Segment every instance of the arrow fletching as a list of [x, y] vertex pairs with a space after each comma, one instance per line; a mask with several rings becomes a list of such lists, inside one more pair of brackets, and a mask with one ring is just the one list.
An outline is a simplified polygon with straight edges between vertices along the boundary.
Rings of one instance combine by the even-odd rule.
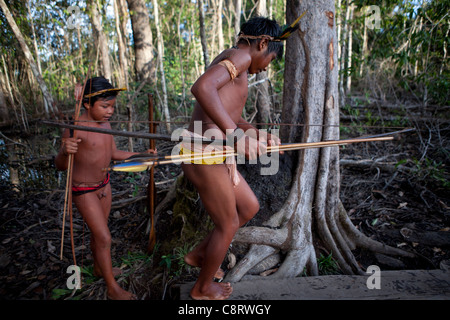
[[128, 162], [117, 164], [108, 169], [109, 170], [120, 172], [141, 172], [146, 170], [154, 163], [146, 162], [142, 162], [136, 161], [134, 162]]
[[306, 10], [305, 12], [298, 17], [291, 25], [285, 27], [280, 36], [279, 36], [275, 39], [282, 40], [286, 40], [294, 31], [298, 29], [300, 20], [307, 12]]

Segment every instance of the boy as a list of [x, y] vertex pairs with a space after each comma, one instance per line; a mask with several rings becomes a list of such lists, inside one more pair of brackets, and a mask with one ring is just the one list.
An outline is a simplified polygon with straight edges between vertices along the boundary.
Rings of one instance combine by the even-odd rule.
[[[62, 137], [62, 144], [58, 154], [55, 159], [55, 165], [58, 170], [66, 170], [68, 165], [68, 155], [73, 153], [73, 180], [72, 191], [73, 201], [87, 224], [91, 232], [91, 240], [90, 244], [94, 260], [94, 274], [104, 278], [107, 288], [107, 294], [110, 299], [117, 300], [131, 300], [136, 299], [135, 295], [122, 289], [113, 277], [120, 274], [121, 270], [117, 268], [112, 268], [110, 248], [111, 244], [111, 235], [107, 224], [111, 206], [111, 187], [109, 183], [109, 174], [102, 170], [110, 165], [110, 160], [123, 160], [135, 154], [117, 149], [113, 137], [109, 135], [78, 130], [76, 138], [71, 138], [69, 130], [65, 130]], [[79, 121], [90, 121], [78, 123], [78, 125], [110, 129], [111, 127], [109, 121], [113, 114], [118, 92], [126, 89], [115, 89], [104, 77], [95, 77], [88, 80], [83, 95], [83, 105], [86, 111], [79, 117]], [[147, 152], [155, 153], [151, 149]]]
[[[262, 135], [250, 124], [246, 122], [241, 116], [248, 95], [248, 84], [247, 75], [265, 71], [271, 61], [282, 56], [284, 44], [274, 39], [281, 34], [281, 28], [275, 21], [260, 17], [255, 17], [242, 25], [236, 46], [219, 54], [206, 71], [195, 83], [191, 90], [197, 100], [188, 130], [194, 135], [194, 124], [202, 123], [201, 133], [215, 131], [214, 139], [234, 138], [236, 151], [251, 160], [266, 152], [266, 145], [279, 145], [281, 140], [269, 134]], [[224, 160], [210, 164], [206, 161], [202, 164], [185, 162], [181, 165], [185, 175], [195, 186], [205, 207], [215, 226], [212, 232], [191, 252], [185, 256], [186, 263], [201, 268], [198, 279], [190, 293], [193, 299], [227, 299], [232, 292], [231, 284], [214, 282], [212, 278], [223, 276], [223, 271], [219, 268], [237, 229], [251, 219], [259, 210], [258, 200], [240, 173], [228, 166]]]

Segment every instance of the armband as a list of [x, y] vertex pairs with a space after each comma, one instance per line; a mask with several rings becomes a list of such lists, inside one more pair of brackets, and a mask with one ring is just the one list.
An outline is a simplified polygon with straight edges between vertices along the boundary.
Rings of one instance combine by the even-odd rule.
[[238, 72], [236, 67], [233, 62], [228, 59], [226, 59], [221, 61], [217, 64], [224, 66], [227, 70], [229, 73], [231, 80], [233, 80], [238, 76]]

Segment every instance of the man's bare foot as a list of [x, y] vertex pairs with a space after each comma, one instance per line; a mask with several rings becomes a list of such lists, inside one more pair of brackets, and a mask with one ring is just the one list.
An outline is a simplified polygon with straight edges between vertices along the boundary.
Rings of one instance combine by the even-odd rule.
[[[202, 264], [203, 258], [198, 255], [193, 251], [185, 255], [184, 258], [185, 263], [191, 266], [196, 267], [202, 267]], [[225, 272], [219, 267], [214, 276], [215, 279], [223, 279]]]
[[107, 297], [112, 300], [137, 300], [137, 299], [136, 295], [123, 289], [118, 285], [112, 288], [108, 288], [107, 293]]
[[[122, 269], [115, 267], [113, 267], [112, 270], [113, 276], [116, 277], [120, 276], [123, 272]], [[93, 274], [94, 276], [99, 277], [103, 277], [101, 270], [95, 267], [94, 266]]]
[[222, 283], [212, 282], [210, 286], [208, 286], [205, 290], [201, 290], [197, 287], [196, 283], [191, 290], [190, 295], [194, 300], [223, 300], [228, 299], [231, 294], [233, 290], [230, 283]]

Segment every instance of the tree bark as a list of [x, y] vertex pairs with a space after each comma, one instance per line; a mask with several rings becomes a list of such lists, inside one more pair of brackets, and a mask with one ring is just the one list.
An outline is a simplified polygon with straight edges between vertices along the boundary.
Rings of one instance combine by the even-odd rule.
[[184, 67], [182, 51], [182, 38], [180, 30], [181, 18], [185, 3], [186, 2], [182, 1], [180, 10], [178, 15], [177, 22], [177, 26], [178, 48], [178, 52], [180, 67], [180, 76], [182, 88], [182, 101], [179, 106], [178, 109], [182, 106], [186, 106], [186, 86], [184, 72]]
[[354, 5], [352, 2], [349, 6], [349, 19], [347, 20], [348, 30], [348, 39], [347, 62], [347, 66], [346, 71], [347, 69], [346, 90], [347, 94], [349, 94], [351, 90], [351, 86], [352, 72], [351, 68], [352, 66], [352, 56], [353, 34], [353, 19]]
[[[268, 87], [269, 85], [268, 81], [262, 81], [268, 77], [268, 71], [263, 71], [256, 75], [256, 82], [261, 81], [256, 87], [256, 105], [257, 111], [256, 118], [258, 123], [272, 123], [271, 114], [271, 106]], [[266, 0], [259, 0], [257, 4], [256, 11], [256, 15], [266, 17], [268, 13], [267, 14], [267, 9]], [[265, 128], [265, 126], [260, 126], [258, 127]]]
[[[348, 25], [349, 7], [348, 0], [346, 2], [347, 5], [345, 17], [344, 16], [344, 5], [340, 9], [340, 23], [342, 24], [340, 36], [339, 47], [340, 56], [339, 57], [339, 92], [340, 98], [339, 103], [341, 107], [345, 107], [345, 94], [344, 81], [346, 73], [342, 72], [345, 70], [346, 54], [347, 50], [346, 44], [348, 32]], [[344, 0], [342, 0], [343, 4]]]
[[1, 81], [2, 77], [1, 76], [1, 70], [0, 72], [0, 123], [7, 123], [5, 122], [9, 121], [9, 114], [7, 106], [5, 97], [4, 95], [2, 86]]
[[362, 58], [361, 61], [360, 65], [359, 76], [362, 77], [365, 61], [367, 59], [368, 43], [368, 35], [366, 19], [367, 19], [367, 8], [366, 6], [364, 12], [363, 35], [363, 41], [361, 53]]
[[149, 13], [144, 0], [127, 0], [131, 18], [133, 33], [135, 56], [135, 64], [136, 76], [138, 81], [144, 81], [148, 79], [152, 80], [150, 83], [154, 84], [153, 77], [155, 73], [155, 66], [153, 62], [154, 57], [153, 53], [152, 34], [149, 21]]
[[24, 55], [26, 59], [29, 64], [34, 76], [38, 83], [44, 98], [44, 104], [49, 108], [45, 110], [48, 117], [50, 114], [50, 112], [54, 114], [58, 112], [56, 105], [54, 105], [54, 101], [52, 96], [46, 85], [44, 80], [41, 74], [29, 48], [22, 34], [10, 12], [4, 0], [0, 0], [0, 6], [13, 32], [19, 43]]
[[[411, 257], [414, 255], [398, 249], [388, 247], [365, 236], [353, 226], [339, 199], [339, 147], [327, 147], [318, 149], [305, 149], [300, 151], [295, 177], [288, 197], [282, 208], [260, 227], [241, 228], [236, 235], [234, 241], [253, 243], [248, 253], [227, 275], [225, 281], [237, 282], [249, 271], [267, 258], [278, 252], [286, 252], [286, 257], [276, 273], [266, 278], [283, 278], [299, 276], [306, 268], [308, 275], [318, 275], [315, 243], [319, 244], [331, 252], [343, 272], [350, 274], [363, 273], [352, 252], [357, 246], [388, 254], [398, 254]], [[283, 113], [298, 121], [303, 118], [305, 126], [301, 133], [296, 132], [296, 127], [288, 127], [283, 133], [290, 139], [298, 138], [303, 142], [313, 142], [339, 139], [339, 117], [337, 51], [337, 43], [334, 16], [334, 0], [304, 1], [287, 0], [286, 21], [292, 21], [302, 13], [308, 11], [300, 23], [300, 29], [287, 40], [285, 71], [285, 84]]]
[[103, 30], [100, 20], [100, 16], [99, 9], [97, 4], [97, 0], [92, 0], [90, 8], [91, 10], [91, 16], [93, 28], [96, 34], [96, 37], [98, 41], [98, 48], [100, 51], [100, 57], [102, 69], [102, 75], [111, 82], [113, 81], [112, 76], [110, 56], [109, 51], [108, 42]]
[[203, 53], [205, 68], [209, 66], [210, 63], [209, 58], [209, 53], [207, 45], [207, 41], [205, 29], [204, 16], [204, 1], [202, 0], [198, 0], [199, 19], [200, 29], [200, 36]]
[[163, 94], [163, 99], [162, 103], [163, 105], [162, 109], [166, 119], [165, 118], [166, 124], [166, 128], [169, 133], [171, 132], [171, 127], [170, 122], [171, 120], [169, 110], [167, 92], [166, 80], [165, 75], [163, 61], [164, 57], [163, 38], [160, 30], [159, 13], [158, 2], [157, 0], [153, 0], [154, 13], [155, 21], [157, 36], [157, 42], [158, 58], [161, 77], [161, 82]]
[[[117, 39], [119, 52], [120, 72], [119, 82], [119, 86], [128, 88], [128, 61], [126, 55], [126, 43], [122, 31], [120, 23], [120, 19], [119, 10], [120, 4], [119, 0], [114, 0], [114, 6], [115, 22], [117, 35]], [[121, 12], [124, 10], [120, 10]]]
[[234, 29], [235, 27], [234, 33], [235, 38], [238, 34], [240, 30], [241, 13], [242, 9], [242, 0], [236, 0], [235, 9], [235, 18]]

